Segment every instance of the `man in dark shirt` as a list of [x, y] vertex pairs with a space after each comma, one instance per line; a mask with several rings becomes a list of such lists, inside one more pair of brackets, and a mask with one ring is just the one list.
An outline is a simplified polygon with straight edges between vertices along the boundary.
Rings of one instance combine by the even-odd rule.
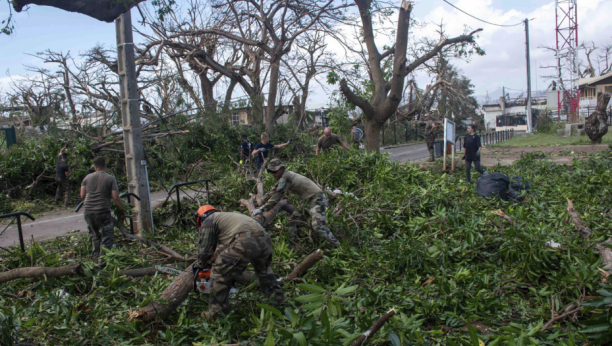
[[480, 137], [475, 133], [475, 125], [468, 125], [468, 135], [465, 136], [464, 149], [464, 155], [466, 172], [466, 176], [468, 184], [471, 184], [471, 174], [470, 174], [472, 163], [473, 163], [475, 168], [480, 174], [484, 173], [480, 165], [480, 150], [482, 146]]
[[257, 172], [259, 173], [262, 165], [264, 161], [268, 156], [270, 150], [276, 148], [278, 149], [283, 148], [289, 144], [290, 144], [290, 141], [279, 145], [275, 145], [269, 142], [269, 135], [266, 133], [262, 133], [261, 138], [261, 142], [257, 144], [254, 151], [252, 152], [251, 156], [257, 155]]
[[333, 145], [337, 144], [341, 146], [345, 149], [350, 151], [350, 147], [343, 142], [338, 135], [332, 134], [331, 129], [325, 127], [323, 136], [320, 137], [317, 144], [316, 155], [319, 155], [323, 150], [326, 154]]
[[110, 208], [110, 200], [112, 199], [118, 209], [118, 218], [121, 223], [125, 218], [125, 211], [119, 196], [117, 184], [115, 177], [106, 172], [106, 163], [104, 157], [96, 157], [93, 161], [95, 172], [88, 175], [82, 181], [80, 192], [80, 196], [84, 201], [84, 217], [88, 225], [89, 234], [92, 240], [93, 248], [93, 256], [98, 262], [102, 269], [106, 264], [100, 259], [100, 245], [107, 249], [112, 249], [114, 242], [114, 226]]
[[64, 207], [68, 207], [70, 196], [70, 187], [68, 178], [70, 170], [69, 166], [66, 162], [68, 154], [64, 152], [59, 155], [59, 157], [56, 168], [56, 176], [55, 178], [57, 186], [55, 199], [55, 203], [58, 203], [60, 200], [62, 195], [64, 195]]
[[253, 149], [252, 147], [252, 143], [248, 140], [246, 135], [242, 133], [241, 137], [240, 156], [241, 165], [242, 164], [246, 164], [248, 160]]

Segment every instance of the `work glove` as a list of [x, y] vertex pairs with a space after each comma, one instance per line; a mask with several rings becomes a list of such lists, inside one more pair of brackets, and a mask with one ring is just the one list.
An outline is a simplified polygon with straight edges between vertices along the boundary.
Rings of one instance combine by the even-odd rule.
[[262, 213], [263, 212], [261, 208], [257, 208], [259, 209], [255, 209], [252, 213], [252, 215], [253, 217]]
[[290, 138], [287, 142], [287, 144], [290, 144], [291, 143], [291, 139]]
[[117, 211], [118, 215], [116, 216], [118, 216], [118, 220], [121, 221], [125, 220], [126, 218], [126, 214], [125, 210], [122, 209]]

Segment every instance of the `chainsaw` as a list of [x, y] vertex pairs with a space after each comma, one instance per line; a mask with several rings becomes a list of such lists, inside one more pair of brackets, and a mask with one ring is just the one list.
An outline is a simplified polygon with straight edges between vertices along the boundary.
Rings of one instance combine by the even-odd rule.
[[194, 290], [201, 293], [210, 294], [211, 288], [211, 279], [210, 281], [211, 274], [211, 270], [209, 269], [202, 269], [197, 272], [197, 276], [194, 279]]

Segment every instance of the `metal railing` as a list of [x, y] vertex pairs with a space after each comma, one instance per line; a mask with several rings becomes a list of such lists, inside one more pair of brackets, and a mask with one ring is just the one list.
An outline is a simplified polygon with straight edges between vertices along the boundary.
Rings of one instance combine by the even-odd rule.
[[[14, 219], [6, 226], [2, 232], [0, 232], [0, 235], [4, 233], [12, 223], [16, 220], [17, 222], [17, 229], [18, 231], [21, 250], [23, 252], [25, 252], [25, 248], [22, 230], [21, 217], [22, 215], [27, 217], [33, 221], [36, 219], [28, 213], [20, 211], [18, 212], [0, 215], [0, 219], [3, 219], [13, 217]], [[3, 248], [3, 249], [8, 251], [8, 250]]]
[[[481, 141], [482, 146], [492, 145], [498, 143], [506, 141], [514, 137], [514, 132], [513, 128], [508, 130], [492, 132], [488, 132], [479, 134]], [[455, 146], [457, 151], [464, 149], [465, 140], [465, 136], [459, 136], [456, 141], [457, 145]]]
[[[124, 193], [120, 195], [120, 198], [126, 198], [126, 203], [131, 204], [130, 196], [131, 197], [133, 197], [140, 201], [140, 199], [136, 194], [127, 192], [129, 193]], [[81, 201], [77, 206], [75, 210], [75, 213], [79, 211], [82, 207], [85, 201]], [[130, 231], [133, 235], [133, 218], [131, 217], [129, 218], [130, 224]]]
[[204, 180], [199, 180], [187, 182], [179, 183], [174, 185], [169, 189], [168, 194], [168, 198], [174, 190], [176, 191], [177, 209], [177, 215], [179, 219], [182, 212], [182, 209], [180, 197], [180, 188], [186, 186], [194, 185], [195, 184], [204, 182], [206, 185], [206, 193], [207, 203], [209, 203], [209, 184], [211, 183], [215, 185], [212, 179], [202, 179]]

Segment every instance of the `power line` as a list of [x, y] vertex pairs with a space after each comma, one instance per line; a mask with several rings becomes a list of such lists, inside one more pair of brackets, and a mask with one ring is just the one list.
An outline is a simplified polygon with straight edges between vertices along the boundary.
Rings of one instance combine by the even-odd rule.
[[454, 5], [448, 1], [446, 0], [442, 0], [454, 8], [467, 15], [475, 19], [485, 23], [488, 24], [501, 27], [511, 27], [521, 25], [525, 24], [522, 22], [515, 24], [509, 25], [497, 24], [486, 21], [468, 13]]

